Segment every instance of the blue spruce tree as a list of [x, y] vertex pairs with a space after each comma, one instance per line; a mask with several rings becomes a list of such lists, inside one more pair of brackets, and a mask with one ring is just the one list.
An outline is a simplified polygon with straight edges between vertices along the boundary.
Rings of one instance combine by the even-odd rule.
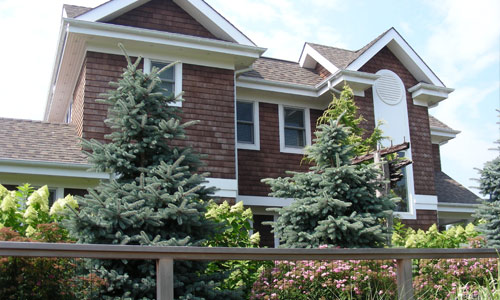
[[[215, 223], [205, 218], [209, 196], [214, 189], [203, 187], [204, 175], [196, 173], [201, 159], [191, 149], [180, 147], [177, 141], [185, 138], [185, 128], [194, 122], [182, 123], [179, 116], [179, 109], [169, 105], [177, 100], [172, 96], [166, 97], [158, 75], [171, 65], [161, 70], [154, 68], [149, 75], [138, 68], [141, 58], [133, 63], [122, 46], [128, 65], [119, 81], [110, 83], [115, 89], [106, 94], [107, 99], [99, 102], [110, 105], [106, 124], [114, 131], [108, 136], [109, 144], [93, 140], [84, 142], [94, 171], [111, 173], [115, 176], [110, 181], [103, 181], [94, 189], [89, 189], [89, 194], [78, 199], [80, 209], [72, 214], [65, 225], [78, 243], [165, 246], [201, 246], [206, 240], [219, 230]], [[109, 283], [102, 299], [155, 299], [155, 262], [142, 260], [94, 260], [91, 267]], [[175, 295], [177, 299], [231, 299], [237, 296], [217, 289], [215, 281], [222, 279], [216, 274], [204, 275], [205, 264], [200, 262], [176, 261], [174, 265], [175, 283]]]
[[389, 233], [384, 221], [391, 215], [395, 206], [395, 200], [386, 196], [376, 197], [376, 190], [381, 188], [383, 183], [380, 177], [380, 168], [373, 164], [352, 165], [351, 160], [355, 155], [354, 149], [356, 145], [349, 142], [352, 138], [351, 129], [340, 123], [344, 117], [343, 113], [335, 119], [325, 113], [321, 124], [317, 126], [316, 137], [312, 146], [306, 148], [304, 161], [313, 163], [308, 172], [289, 172], [290, 177], [273, 179], [269, 178], [262, 180], [271, 187], [271, 196], [283, 198], [293, 198], [294, 202], [289, 206], [274, 210], [280, 215], [274, 225], [274, 232], [279, 237], [282, 247], [303, 248], [313, 248], [323, 245], [336, 246], [346, 248], [371, 247], [382, 247]]

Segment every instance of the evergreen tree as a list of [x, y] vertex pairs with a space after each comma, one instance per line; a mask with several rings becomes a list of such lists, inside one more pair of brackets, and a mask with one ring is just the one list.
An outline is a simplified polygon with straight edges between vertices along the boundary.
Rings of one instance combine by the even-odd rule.
[[379, 167], [373, 164], [352, 165], [350, 160], [354, 157], [353, 146], [348, 141], [352, 133], [349, 128], [341, 124], [342, 114], [336, 120], [329, 118], [317, 127], [315, 143], [305, 150], [306, 160], [315, 164], [310, 167], [309, 172], [289, 172], [291, 177], [273, 179], [269, 178], [262, 180], [271, 186], [271, 196], [283, 198], [291, 198], [295, 200], [290, 206], [277, 209], [279, 216], [274, 225], [274, 230], [284, 247], [308, 248], [322, 245], [337, 246], [349, 248], [360, 247], [382, 247], [387, 238], [388, 231], [384, 224], [384, 219], [390, 217], [395, 206], [394, 200], [386, 196], [376, 198], [376, 190], [381, 187], [380, 172]]
[[[204, 175], [196, 174], [201, 159], [190, 149], [177, 146], [176, 140], [185, 139], [185, 128], [194, 122], [182, 123], [179, 116], [179, 109], [169, 105], [178, 100], [172, 96], [166, 97], [158, 75], [172, 64], [160, 70], [155, 67], [149, 75], [138, 68], [141, 58], [133, 63], [121, 45], [128, 64], [118, 83], [109, 83], [115, 89], [106, 94], [107, 99], [99, 102], [109, 104], [108, 118], [105, 122], [114, 131], [107, 137], [111, 143], [103, 143], [94, 140], [82, 142], [87, 150], [93, 171], [112, 173], [114, 177], [108, 181], [103, 181], [94, 189], [89, 189], [89, 194], [78, 199], [80, 210], [75, 210], [65, 225], [78, 243], [165, 246], [200, 246], [218, 230], [214, 222], [205, 218], [206, 208], [212, 189], [203, 187]], [[94, 260], [91, 267], [108, 282], [109, 286], [102, 298], [111, 299], [155, 299], [155, 262], [140, 260]], [[205, 275], [203, 271], [206, 264], [197, 262], [176, 261], [174, 266], [175, 282], [175, 294], [178, 299], [214, 299], [223, 293], [214, 289], [217, 274]], [[224, 295], [224, 299], [231, 299], [231, 295]]]
[[[486, 222], [479, 225], [479, 230], [486, 235], [487, 241], [487, 245], [490, 247], [500, 248], [500, 147], [499, 145], [496, 150], [499, 152], [499, 155], [494, 159], [492, 161], [486, 162], [482, 170], [480, 170], [479, 188], [481, 194], [487, 197], [485, 201], [479, 206], [476, 213], [476, 217], [480, 218]], [[500, 145], [500, 141], [499, 139], [496, 143]]]
[[346, 83], [338, 98], [334, 94], [332, 100], [322, 116], [317, 119], [317, 124], [326, 124], [331, 120], [333, 121], [340, 118], [340, 123], [351, 129], [350, 132], [344, 143], [352, 145], [354, 154], [358, 156], [363, 155], [376, 150], [380, 141], [384, 139], [382, 130], [378, 127], [383, 123], [379, 122], [371, 134], [367, 137], [363, 138], [366, 132], [361, 126], [360, 128], [361, 123], [366, 121], [362, 115], [358, 113], [358, 108], [354, 100], [354, 95], [352, 90]]

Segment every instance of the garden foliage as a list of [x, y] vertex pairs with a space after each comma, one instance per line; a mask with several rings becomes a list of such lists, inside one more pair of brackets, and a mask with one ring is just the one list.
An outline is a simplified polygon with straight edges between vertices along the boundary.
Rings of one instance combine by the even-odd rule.
[[[224, 231], [215, 235], [207, 242], [205, 246], [214, 247], [226, 247], [259, 248], [260, 235], [257, 231], [251, 234], [253, 218], [251, 208], [244, 209], [242, 201], [238, 202], [234, 205], [230, 205], [225, 201], [220, 205], [211, 200], [206, 215], [207, 218], [225, 226]], [[208, 263], [207, 273], [228, 272], [229, 276], [221, 283], [221, 288], [232, 290], [242, 290], [246, 298], [248, 298], [252, 285], [257, 279], [264, 266], [269, 266], [271, 262], [263, 261], [232, 260], [228, 261], [216, 261]]]
[[[391, 216], [395, 205], [395, 200], [386, 196], [376, 197], [376, 190], [381, 188], [383, 183], [380, 179], [380, 168], [374, 164], [351, 165], [351, 159], [355, 156], [354, 147], [349, 141], [352, 136], [352, 129], [342, 124], [343, 113], [337, 119], [325, 118], [316, 130], [314, 144], [305, 150], [305, 160], [314, 164], [309, 168], [309, 172], [288, 172], [290, 177], [273, 179], [269, 178], [262, 180], [271, 186], [271, 196], [281, 198], [291, 198], [296, 199], [290, 206], [274, 210], [280, 215], [274, 226], [274, 232], [279, 238], [283, 247], [314, 248], [323, 245], [335, 246], [351, 248], [356, 247], [382, 247], [388, 235], [388, 230], [383, 221]], [[348, 120], [352, 123], [357, 121]]]
[[480, 224], [480, 230], [484, 233], [487, 239], [488, 246], [498, 248], [500, 248], [500, 141], [499, 139], [497, 150], [499, 154], [496, 158], [491, 161], [485, 163], [484, 167], [480, 170], [480, 176], [479, 183], [480, 193], [486, 197], [485, 201], [480, 205], [476, 212], [476, 216], [484, 221]]
[[[77, 272], [77, 260], [52, 258], [4, 257], [0, 259], [0, 299], [85, 299], [106, 284], [102, 279], [94, 275], [87, 275]], [[35, 191], [28, 183], [19, 187], [14, 191], [9, 191], [0, 184], [0, 241], [29, 242], [48, 242], [53, 243], [70, 242], [67, 231], [60, 227], [56, 222], [62, 219], [60, 213], [70, 206], [75, 208], [77, 204], [73, 198], [69, 195], [63, 199], [59, 199], [49, 209], [49, 191], [46, 185]]]
[[[114, 89], [110, 90], [100, 102], [109, 105], [108, 116], [105, 122], [113, 131], [107, 137], [110, 143], [102, 143], [96, 140], [84, 141], [83, 146], [89, 150], [88, 155], [94, 171], [107, 172], [116, 175], [111, 180], [101, 183], [84, 197], [77, 198], [81, 209], [71, 214], [64, 224], [78, 243], [165, 246], [203, 246], [207, 239], [218, 232], [217, 223], [205, 217], [209, 195], [215, 190], [203, 186], [204, 176], [196, 173], [200, 164], [200, 157], [189, 148], [180, 147], [178, 141], [186, 138], [184, 129], [196, 122], [182, 123], [179, 115], [180, 109], [172, 105], [177, 99], [161, 87], [161, 81], [158, 75], [172, 64], [160, 70], [154, 68], [148, 75], [139, 69], [140, 57], [133, 63], [122, 47], [128, 64], [119, 81], [110, 84]], [[96, 260], [91, 267], [108, 282], [108, 289], [102, 297], [113, 299], [154, 299], [156, 292], [155, 262], [140, 260]], [[175, 294], [178, 299], [231, 299], [233, 295], [217, 289], [217, 282], [222, 278], [217, 274], [205, 274], [205, 262], [176, 261], [174, 265], [175, 283]]]
[[[395, 299], [396, 283], [396, 261], [369, 261], [357, 260], [315, 261], [303, 260], [301, 261], [276, 261], [273, 266], [266, 269], [255, 283], [252, 290], [251, 299], [369, 299], [378, 300]], [[483, 299], [498, 299], [500, 295], [500, 274], [498, 270], [498, 259], [428, 259], [415, 261], [413, 278], [414, 285], [415, 299], [479, 299], [474, 297], [480, 295], [487, 295]], [[484, 246], [484, 241], [472, 225], [465, 227], [454, 227], [438, 235], [434, 229], [427, 231], [411, 232], [405, 237], [400, 239], [400, 243], [404, 244], [408, 241], [415, 240], [408, 245], [412, 247], [443, 246], [454, 246], [479, 247]], [[447, 244], [442, 240], [448, 238], [454, 240]], [[466, 246], [461, 241], [467, 241]]]

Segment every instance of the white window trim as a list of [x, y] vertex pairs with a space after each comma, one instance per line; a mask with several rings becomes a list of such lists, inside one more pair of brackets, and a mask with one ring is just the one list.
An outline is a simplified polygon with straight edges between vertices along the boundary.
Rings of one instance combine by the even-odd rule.
[[[236, 128], [236, 132], [237, 148], [240, 149], [251, 150], [255, 150], [259, 151], [260, 149], [260, 142], [259, 109], [259, 102], [257, 101], [245, 100], [241, 99], [237, 99], [237, 102], [241, 102], [252, 103], [253, 107], [253, 119], [254, 125], [253, 123], [254, 135], [254, 143], [244, 143], [238, 142], [237, 137], [237, 125]], [[235, 114], [236, 120], [236, 125], [237, 123], [237, 114]], [[236, 106], [235, 111], [237, 108]]]
[[[178, 95], [182, 93], [182, 63], [177, 63], [174, 67], [173, 65], [174, 71], [174, 95]], [[170, 63], [171, 61], [152, 59], [148, 58], [144, 58], [144, 72], [147, 74], [151, 72], [151, 62]], [[174, 103], [170, 104], [170, 106], [182, 107], [182, 101], [177, 101]]]
[[[304, 154], [304, 148], [307, 146], [311, 146], [311, 135], [310, 116], [310, 112], [309, 108], [292, 106], [287, 105], [279, 104], [279, 110], [278, 108], [279, 116], [279, 128], [280, 148], [280, 152], [285, 153]], [[304, 110], [304, 122], [306, 139], [306, 143], [305, 147], [303, 148], [288, 147], [285, 145], [284, 122], [284, 109], [286, 108], [299, 109]]]

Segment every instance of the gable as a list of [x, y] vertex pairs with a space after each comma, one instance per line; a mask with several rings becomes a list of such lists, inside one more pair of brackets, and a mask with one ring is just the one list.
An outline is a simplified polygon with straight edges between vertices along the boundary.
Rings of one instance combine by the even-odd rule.
[[175, 3], [171, 0], [152, 0], [117, 17], [105, 23], [129, 26], [133, 27], [163, 31], [188, 35], [215, 39], [219, 39], [204, 27]]

